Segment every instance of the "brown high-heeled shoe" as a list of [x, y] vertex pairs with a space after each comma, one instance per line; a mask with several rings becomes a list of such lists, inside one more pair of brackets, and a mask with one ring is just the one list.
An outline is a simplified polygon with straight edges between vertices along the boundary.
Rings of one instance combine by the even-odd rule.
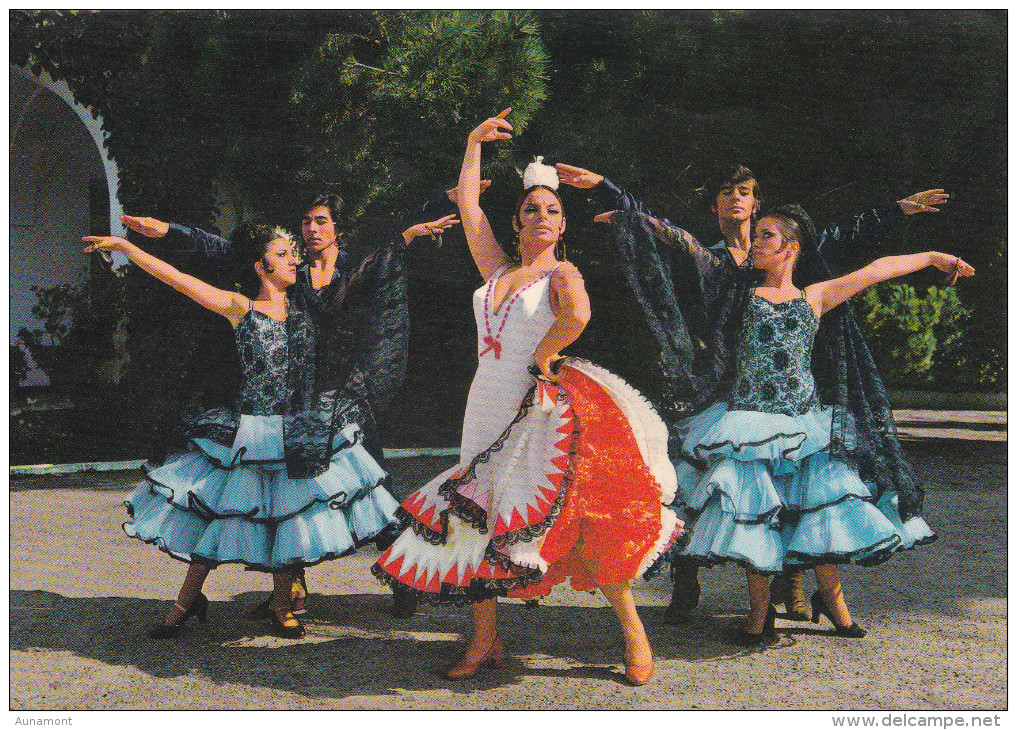
[[626, 659], [625, 666], [625, 676], [627, 681], [634, 686], [641, 686], [647, 684], [653, 676], [655, 665], [655, 661], [651, 658], [650, 663], [641, 665], [630, 664]]
[[474, 676], [482, 666], [489, 664], [496, 668], [500, 666], [504, 650], [504, 644], [500, 634], [496, 634], [486, 654], [479, 659], [468, 662], [464, 658], [445, 670], [445, 677], [451, 680], [460, 680], [469, 678]]

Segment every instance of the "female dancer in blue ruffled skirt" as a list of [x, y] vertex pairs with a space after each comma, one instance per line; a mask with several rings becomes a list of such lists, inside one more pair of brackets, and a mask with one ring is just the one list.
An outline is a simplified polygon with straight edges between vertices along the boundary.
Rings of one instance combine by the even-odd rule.
[[[734, 377], [730, 396], [680, 422], [676, 432], [680, 440], [679, 481], [691, 520], [685, 524], [689, 538], [681, 555], [704, 566], [734, 561], [746, 566], [751, 608], [741, 639], [754, 644], [773, 634], [773, 613], [769, 591], [769, 576], [779, 573], [785, 565], [815, 568], [819, 590], [812, 598], [813, 620], [823, 613], [833, 622], [839, 635], [862, 637], [865, 632], [850, 618], [835, 564], [841, 562], [878, 563], [897, 552], [935, 537], [921, 516], [901, 519], [896, 494], [865, 483], [831, 443], [833, 434], [842, 434], [849, 412], [821, 405], [810, 366], [813, 347], [821, 316], [873, 284], [933, 266], [952, 273], [953, 277], [973, 275], [974, 269], [957, 257], [934, 252], [882, 258], [853, 273], [797, 289], [791, 280], [810, 226], [802, 209], [792, 205], [763, 216], [756, 225], [749, 262], [735, 272], [728, 283], [742, 286], [746, 296], [728, 305], [743, 308], [734, 355]], [[618, 232], [645, 224], [655, 235], [671, 244], [677, 258], [687, 257], [705, 282], [725, 268], [718, 255], [699, 246], [688, 234], [640, 213], [598, 215], [598, 221], [613, 218]]]
[[[163, 459], [148, 462], [144, 478], [126, 503], [133, 520], [123, 526], [126, 532], [191, 565], [176, 602], [161, 625], [149, 632], [152, 639], [174, 636], [190, 616], [206, 621], [209, 600], [200, 592], [210, 568], [233, 561], [273, 572], [274, 591], [270, 604], [273, 624], [280, 636], [301, 638], [305, 629], [290, 610], [293, 570], [347, 554], [396, 522], [397, 501], [381, 486], [387, 475], [362, 446], [360, 425], [349, 418], [340, 419], [343, 393], [320, 388], [329, 356], [308, 306], [290, 288], [296, 280], [297, 268], [292, 243], [285, 235], [266, 226], [245, 224], [232, 236], [243, 293], [221, 290], [182, 272], [119, 237], [85, 237], [85, 252], [119, 250], [138, 266], [229, 321], [235, 330], [236, 356], [225, 360], [236, 368], [235, 389], [221, 408], [209, 409], [191, 417], [184, 440]], [[322, 464], [313, 464], [308, 455], [320, 451]]]

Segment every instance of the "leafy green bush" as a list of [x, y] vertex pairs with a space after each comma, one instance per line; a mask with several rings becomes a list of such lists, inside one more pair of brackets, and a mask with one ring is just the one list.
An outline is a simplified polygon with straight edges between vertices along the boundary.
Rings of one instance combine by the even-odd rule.
[[954, 287], [929, 287], [924, 297], [918, 295], [912, 285], [891, 283], [869, 288], [853, 301], [854, 310], [884, 380], [892, 387], [958, 386], [959, 382], [947, 383], [936, 382], [937, 364], [946, 362], [963, 363], [965, 351], [961, 328], [971, 311], [963, 306]]

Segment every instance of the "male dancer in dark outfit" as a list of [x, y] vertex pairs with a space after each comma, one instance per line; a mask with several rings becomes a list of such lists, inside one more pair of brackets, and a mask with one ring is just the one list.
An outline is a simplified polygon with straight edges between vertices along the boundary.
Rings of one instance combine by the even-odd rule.
[[[313, 296], [325, 298], [327, 288], [334, 283], [338, 286], [351, 269], [364, 263], [352, 261], [340, 247], [341, 230], [339, 224], [343, 201], [334, 193], [323, 192], [307, 199], [301, 219], [301, 232], [307, 260], [298, 267], [296, 286]], [[197, 229], [151, 218], [124, 215], [121, 220], [125, 226], [145, 236], [159, 239], [166, 252], [192, 259], [198, 266], [211, 266], [219, 275], [232, 270], [235, 261], [230, 240]], [[406, 218], [401, 243], [409, 244], [415, 237], [426, 235], [435, 237], [459, 221], [455, 217], [455, 188], [424, 204]], [[364, 446], [380, 465], [384, 466], [382, 449], [372, 412], [368, 423], [361, 424], [365, 434]], [[416, 599], [406, 591], [395, 590], [392, 614], [400, 618], [410, 617], [416, 610]], [[294, 582], [291, 594], [295, 604], [294, 613], [303, 613], [307, 592], [304, 569], [294, 570]], [[398, 529], [389, 528], [375, 539], [380, 550], [386, 548], [398, 534]], [[270, 618], [271, 611], [267, 601], [255, 608], [251, 616], [259, 618]]]

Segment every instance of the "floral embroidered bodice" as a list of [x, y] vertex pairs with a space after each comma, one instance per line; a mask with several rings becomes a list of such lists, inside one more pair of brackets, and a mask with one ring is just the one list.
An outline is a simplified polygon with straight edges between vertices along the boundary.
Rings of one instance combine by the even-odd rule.
[[264, 416], [284, 414], [287, 397], [286, 379], [288, 355], [288, 342], [286, 322], [277, 320], [252, 308], [240, 322], [235, 331], [236, 340], [243, 376], [243, 387], [239, 395], [241, 414]]
[[803, 297], [776, 304], [754, 293], [747, 305], [739, 334], [735, 375], [730, 406], [731, 410], [752, 410], [796, 416], [820, 407], [810, 366], [812, 346], [820, 323], [812, 308]]

